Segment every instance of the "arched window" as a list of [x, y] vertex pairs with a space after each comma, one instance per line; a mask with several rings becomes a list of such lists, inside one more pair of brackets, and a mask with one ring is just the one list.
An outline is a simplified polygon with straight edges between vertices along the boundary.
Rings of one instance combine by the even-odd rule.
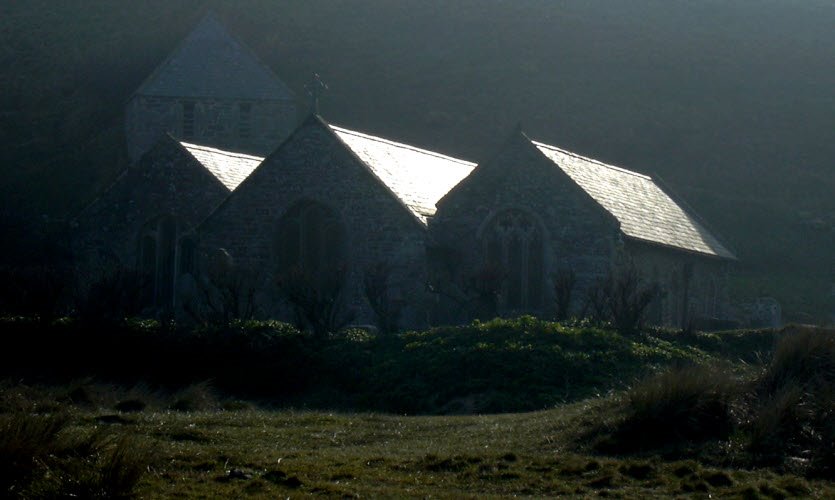
[[184, 238], [181, 242], [179, 237], [184, 228], [182, 223], [175, 217], [171, 215], [166, 215], [146, 223], [141, 232], [139, 239], [139, 252], [138, 267], [145, 280], [143, 284], [145, 301], [149, 305], [165, 308], [173, 307], [175, 299], [175, 282], [178, 275], [186, 272], [193, 273], [195, 249], [194, 240]]
[[500, 267], [505, 275], [500, 298], [502, 307], [513, 311], [537, 310], [543, 306], [544, 266], [543, 232], [539, 225], [531, 215], [521, 210], [512, 209], [501, 212], [492, 219], [482, 232], [486, 264]]
[[304, 272], [318, 285], [325, 284], [339, 276], [344, 262], [344, 233], [337, 214], [325, 205], [314, 202], [301, 202], [289, 209], [279, 222], [277, 238], [278, 270], [280, 275], [294, 269]]

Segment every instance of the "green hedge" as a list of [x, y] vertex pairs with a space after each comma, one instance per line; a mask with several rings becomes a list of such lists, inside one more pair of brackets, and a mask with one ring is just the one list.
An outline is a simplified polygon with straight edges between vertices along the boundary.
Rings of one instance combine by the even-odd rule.
[[496, 412], [538, 409], [619, 389], [649, 371], [672, 364], [698, 362], [717, 357], [734, 359], [770, 349], [773, 337], [759, 332], [684, 336], [658, 332], [626, 337], [613, 331], [582, 324], [571, 326], [524, 317], [380, 336], [353, 329], [321, 340], [284, 323], [252, 321], [220, 326], [189, 328], [154, 321], [134, 320], [108, 326], [90, 326], [75, 320], [63, 319], [47, 325], [22, 318], [2, 319], [2, 375], [38, 382], [60, 382], [85, 376], [125, 384], [143, 382], [169, 389], [209, 379], [215, 388], [231, 396], [258, 399], [279, 405], [411, 413]]

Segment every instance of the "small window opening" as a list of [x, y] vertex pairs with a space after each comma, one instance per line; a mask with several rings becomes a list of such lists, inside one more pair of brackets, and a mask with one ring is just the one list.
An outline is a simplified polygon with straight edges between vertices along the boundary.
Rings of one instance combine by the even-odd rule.
[[183, 139], [193, 139], [195, 135], [195, 103], [191, 101], [185, 101], [182, 103], [183, 111], [182, 133]]
[[251, 103], [239, 103], [239, 137], [242, 139], [248, 139], [252, 137], [251, 108]]

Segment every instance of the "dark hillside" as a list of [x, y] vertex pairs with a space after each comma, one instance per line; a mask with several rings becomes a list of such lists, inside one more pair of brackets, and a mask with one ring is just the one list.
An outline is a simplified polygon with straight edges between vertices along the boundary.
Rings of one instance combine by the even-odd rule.
[[835, 309], [830, 291], [835, 274], [835, 140], [835, 4], [829, 1], [602, 1], [310, 1], [303, 2], [194, 0], [129, 2], [87, 1], [82, 4], [34, 0], [0, 4], [0, 160], [4, 200], [10, 205], [59, 216], [69, 214], [97, 192], [123, 165], [121, 109], [133, 90], [210, 6], [303, 98], [303, 86], [312, 71], [319, 71], [332, 89], [322, 102], [322, 113], [332, 122], [482, 161], [518, 121], [535, 138], [630, 168], [660, 174], [735, 246], [744, 264], [738, 286], [744, 296], [773, 295], [782, 301], [791, 319], [819, 322]]

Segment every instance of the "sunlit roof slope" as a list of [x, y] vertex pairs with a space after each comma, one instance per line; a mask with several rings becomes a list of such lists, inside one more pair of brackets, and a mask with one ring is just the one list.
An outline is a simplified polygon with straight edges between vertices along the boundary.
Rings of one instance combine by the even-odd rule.
[[209, 13], [158, 68], [145, 81], [136, 93], [144, 95], [175, 97], [204, 97], [242, 99], [291, 100], [295, 97], [287, 86], [249, 49], [231, 35], [213, 13]]
[[188, 143], [180, 142], [183, 147], [201, 164], [211, 173], [230, 191], [234, 191], [241, 182], [262, 162], [263, 158]]
[[598, 203], [609, 212], [620, 222], [621, 230], [628, 237], [694, 252], [735, 260], [734, 255], [693, 216], [672, 199], [651, 177], [610, 165], [563, 150], [556, 147], [534, 141], [534, 145], [569, 176]]
[[331, 125], [330, 127], [338, 136], [413, 213], [424, 225], [435, 212], [435, 204], [448, 192], [472, 171], [476, 164], [447, 156], [441, 154]]

